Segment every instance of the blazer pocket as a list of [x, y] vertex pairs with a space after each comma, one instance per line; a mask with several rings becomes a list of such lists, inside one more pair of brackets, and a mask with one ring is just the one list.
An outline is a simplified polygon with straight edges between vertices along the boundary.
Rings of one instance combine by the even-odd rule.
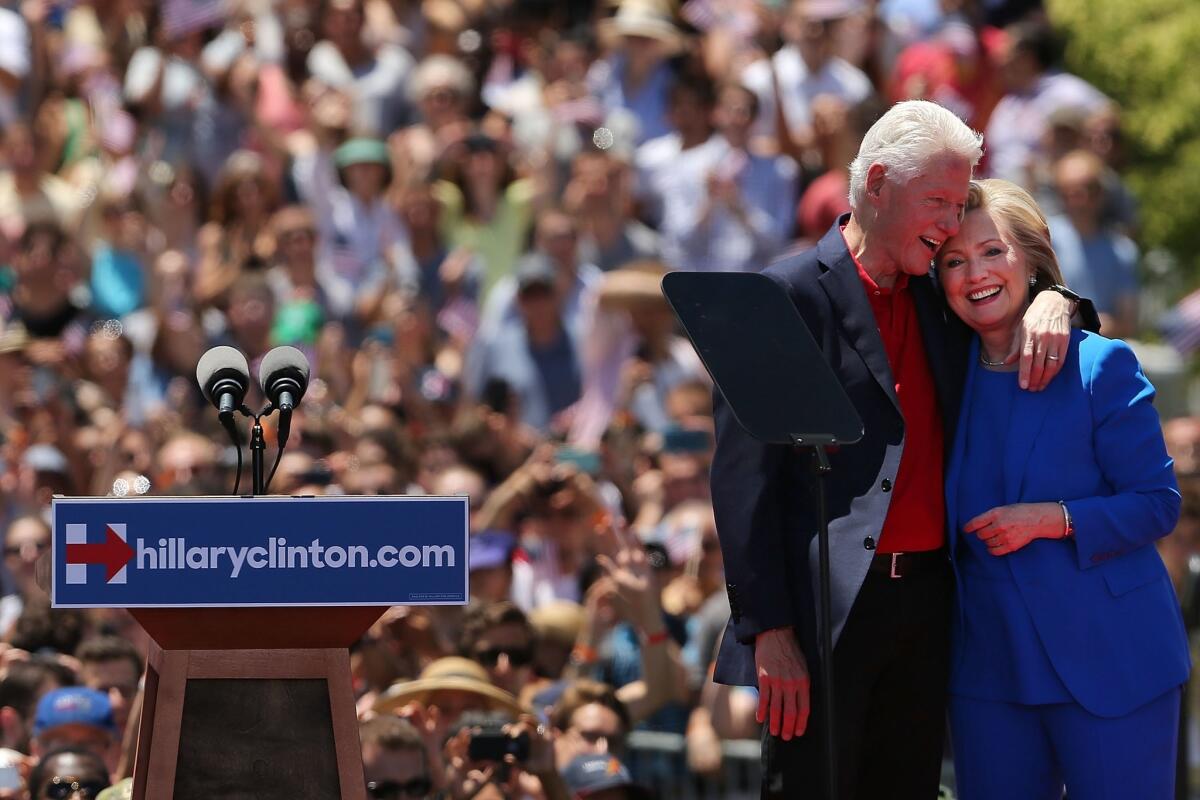
[[1113, 597], [1119, 597], [1139, 587], [1147, 585], [1167, 576], [1166, 570], [1154, 546], [1143, 546], [1133, 552], [1114, 560], [1104, 568], [1104, 578]]

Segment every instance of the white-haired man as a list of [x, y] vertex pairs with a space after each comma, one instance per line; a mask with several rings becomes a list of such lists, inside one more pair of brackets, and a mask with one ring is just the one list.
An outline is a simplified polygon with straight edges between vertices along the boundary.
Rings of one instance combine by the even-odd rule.
[[[864, 420], [864, 440], [830, 455], [833, 468], [828, 484], [833, 580], [835, 727], [838, 761], [835, 796], [842, 799], [931, 800], [937, 793], [945, 720], [949, 625], [954, 581], [947, 557], [943, 487], [943, 446], [952, 441], [966, 362], [964, 329], [949, 315], [929, 268], [936, 250], [959, 229], [973, 167], [981, 156], [981, 137], [940, 106], [922, 100], [896, 104], [865, 135], [849, 176], [851, 213], [838, 221], [814, 248], [776, 263], [764, 271], [788, 292]], [[712, 469], [712, 489], [732, 614], [716, 666], [716, 681], [758, 687], [764, 731], [764, 797], [817, 797], [823, 783], [821, 703], [809, 704], [822, 677], [810, 671], [817, 666], [816, 604], [810, 569], [816, 563], [815, 512], [806, 484], [808, 454], [754, 440], [741, 428], [719, 394], [716, 401], [717, 446]], [[1073, 300], [1050, 291], [1035, 298], [1011, 357], [1021, 356], [1021, 386], [1040, 390], [1056, 373], [1067, 342]]]

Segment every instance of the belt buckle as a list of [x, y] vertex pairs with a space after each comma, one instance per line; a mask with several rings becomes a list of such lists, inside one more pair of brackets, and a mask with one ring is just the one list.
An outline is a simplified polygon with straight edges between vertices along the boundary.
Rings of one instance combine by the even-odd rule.
[[903, 577], [903, 575], [897, 572], [898, 559], [903, 553], [891, 553], [891, 564], [889, 576], [892, 579], [899, 579]]

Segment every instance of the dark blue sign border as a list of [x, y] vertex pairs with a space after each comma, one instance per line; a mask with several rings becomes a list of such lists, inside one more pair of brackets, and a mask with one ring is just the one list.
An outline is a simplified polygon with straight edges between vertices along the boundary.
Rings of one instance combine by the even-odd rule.
[[[51, 554], [52, 575], [51, 590], [52, 606], [58, 608], [174, 608], [267, 607], [327, 607], [350, 606], [417, 605], [463, 605], [469, 601], [469, 499], [464, 496], [441, 497], [436, 496], [407, 495], [403, 496], [344, 496], [304, 497], [276, 496], [245, 498], [224, 496], [212, 497], [157, 497], [135, 498], [55, 497], [52, 506], [52, 527], [53, 531]], [[445, 511], [441, 509], [428, 509], [428, 504], [452, 504], [461, 507], [461, 562], [454, 565], [454, 575], [462, 574], [461, 595], [457, 586], [448, 586], [442, 580], [441, 591], [428, 592], [426, 596], [405, 595], [400, 588], [404, 585], [403, 575], [414, 575], [414, 572], [399, 573], [392, 579], [398, 586], [396, 594], [383, 597], [372, 597], [361, 600], [347, 599], [327, 600], [315, 602], [278, 602], [267, 599], [257, 600], [240, 599], [234, 602], [175, 600], [164, 602], [130, 602], [133, 590], [122, 590], [123, 598], [109, 602], [92, 602], [90, 597], [87, 602], [60, 602], [61, 586], [66, 583], [67, 568], [90, 570], [87, 574], [91, 577], [85, 579], [98, 585], [104, 583], [120, 584], [124, 582], [126, 569], [117, 569], [119, 563], [133, 565], [132, 553], [118, 551], [121, 547], [127, 551], [133, 549], [124, 540], [125, 536], [123, 524], [108, 525], [112, 520], [105, 519], [104, 523], [95, 525], [96, 529], [108, 527], [119, 529], [117, 533], [105, 530], [94, 530], [88, 533], [86, 541], [82, 548], [68, 544], [65, 532], [59, 531], [60, 511], [67, 521], [64, 526], [73, 519], [78, 519], [78, 513], [71, 514], [73, 507], [86, 506], [90, 509], [102, 505], [112, 505], [115, 513], [122, 505], [127, 510], [133, 507], [155, 507], [154, 515], [171, 513], [169, 507], [174, 506], [181, 512], [185, 504], [210, 504], [222, 504], [224, 512], [229, 515], [230, 530], [226, 530], [210, 538], [193, 530], [188, 532], [201, 547], [212, 549], [213, 544], [230, 546], [246, 544], [266, 544], [265, 534], [256, 529], [271, 518], [271, 514], [278, 514], [281, 505], [288, 504], [287, 511], [295, 515], [298, 506], [317, 504], [328, 513], [330, 506], [352, 504], [350, 511], [354, 511], [353, 506], [371, 504], [386, 503], [392, 506], [411, 504], [427, 504], [427, 510], [436, 511], [442, 520], [441, 529], [446, 529]], [[377, 532], [361, 527], [367, 523], [365, 518], [361, 524], [352, 519], [347, 519], [347, 528], [360, 536], [340, 535], [326, 540], [324, 547], [340, 546], [344, 550], [359, 546], [370, 548], [389, 542]], [[336, 575], [332, 583], [343, 585], [354, 585], [356, 573], [350, 569], [329, 569], [319, 575]], [[268, 591], [272, 582], [285, 581], [289, 576], [271, 576], [272, 572], [284, 573], [281, 564], [279, 570], [262, 570], [261, 582]], [[231, 580], [230, 576], [214, 569], [214, 574], [203, 578], [213, 582], [214, 589], [212, 594], [220, 594], [222, 582]], [[294, 571], [295, 576], [313, 577], [318, 574], [314, 568]], [[440, 541], [456, 545], [458, 523], [454, 521], [454, 535], [448, 539], [444, 535]], [[60, 545], [72, 555], [73, 563], [66, 563], [67, 553], [60, 553]], [[168, 545], [162, 553], [174, 561], [174, 554], [167, 552], [172, 548]], [[364, 508], [360, 511], [370, 513], [377, 513], [376, 509]], [[271, 545], [271, 559], [275, 558], [276, 547]], [[201, 578], [192, 575], [192, 583], [200, 582]], [[407, 545], [411, 542], [391, 542], [395, 545]], [[243, 526], [245, 530], [245, 540], [240, 539]], [[370, 572], [376, 572], [373, 558]], [[156, 578], [160, 583], [170, 576]], [[88, 523], [100, 521], [89, 517]], [[415, 570], [425, 569], [425, 565], [419, 565]], [[301, 535], [295, 541], [302, 541], [305, 536]], [[411, 511], [419, 514], [419, 509], [415, 507]], [[454, 595], [454, 599], [446, 599], [446, 595]], [[353, 595], [351, 590], [345, 593], [348, 597]], [[78, 579], [81, 573], [77, 572], [73, 575]], [[114, 513], [114, 517], [125, 516]], [[457, 513], [451, 516], [457, 520]]]

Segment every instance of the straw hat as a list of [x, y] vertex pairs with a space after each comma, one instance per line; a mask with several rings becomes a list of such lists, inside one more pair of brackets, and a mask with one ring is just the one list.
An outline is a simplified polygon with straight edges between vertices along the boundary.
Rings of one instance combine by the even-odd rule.
[[600, 32], [604, 37], [638, 36], [656, 40], [671, 53], [677, 52], [683, 46], [683, 36], [672, 20], [668, 12], [648, 0], [626, 0], [619, 5], [615, 15], [600, 22]]
[[661, 288], [662, 280], [668, 269], [662, 264], [652, 259], [641, 259], [626, 263], [618, 268], [605, 273], [599, 285], [599, 302], [603, 308], [667, 308], [668, 304]]
[[389, 713], [411, 702], [428, 704], [433, 694], [439, 691], [460, 691], [475, 694], [484, 700], [489, 710], [507, 711], [515, 716], [528, 712], [514, 696], [490, 683], [487, 673], [478, 663], [462, 657], [444, 657], [433, 662], [424, 669], [417, 680], [397, 683], [388, 688], [375, 702], [373, 709], [376, 713]]
[[574, 643], [586, 621], [586, 612], [580, 604], [564, 600], [555, 600], [539, 607], [529, 614], [530, 621], [539, 637], [569, 645]]
[[31, 338], [23, 324], [19, 322], [15, 322], [5, 327], [0, 327], [0, 354], [17, 352], [21, 352], [31, 343]]

